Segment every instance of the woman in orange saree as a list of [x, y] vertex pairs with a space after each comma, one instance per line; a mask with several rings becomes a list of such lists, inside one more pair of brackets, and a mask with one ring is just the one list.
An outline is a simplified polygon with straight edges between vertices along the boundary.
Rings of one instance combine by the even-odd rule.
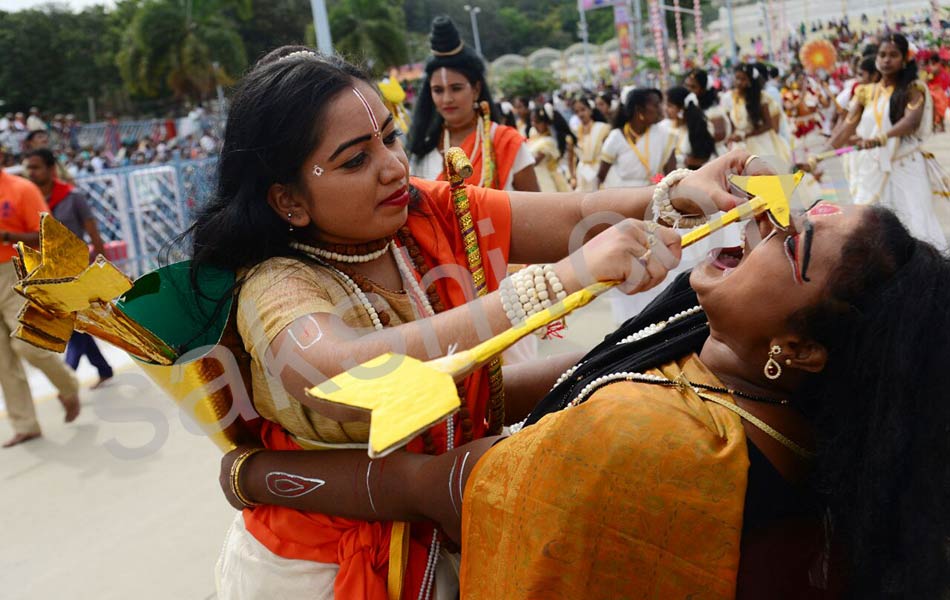
[[521, 133], [517, 129], [499, 124], [500, 116], [493, 102], [486, 78], [484, 61], [462, 42], [453, 22], [445, 16], [433, 20], [430, 42], [433, 55], [426, 64], [426, 79], [414, 109], [407, 147], [412, 175], [426, 179], [446, 179], [444, 152], [450, 147], [461, 147], [473, 164], [473, 172], [465, 183], [496, 189], [527, 191], [540, 191], [533, 169], [534, 159]]

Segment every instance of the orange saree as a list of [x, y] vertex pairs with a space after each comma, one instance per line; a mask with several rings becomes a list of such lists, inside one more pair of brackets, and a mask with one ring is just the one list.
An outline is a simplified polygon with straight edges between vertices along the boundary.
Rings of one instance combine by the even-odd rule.
[[[494, 124], [492, 140], [495, 165], [495, 176], [489, 187], [495, 189], [501, 189], [507, 182], [515, 161], [518, 151], [525, 140], [516, 129], [506, 126]], [[475, 154], [472, 160], [473, 174], [465, 180], [466, 184], [476, 186], [481, 182], [484, 162], [482, 147], [476, 153], [474, 147], [477, 136], [481, 145], [481, 137], [474, 132], [467, 136], [460, 146], [467, 156], [471, 157]], [[444, 169], [437, 179], [444, 181], [445, 177]]]
[[[735, 596], [748, 462], [745, 436], [740, 418], [726, 408], [702, 400], [691, 391], [642, 383], [620, 382], [604, 386], [579, 406], [552, 414], [494, 447], [477, 464], [466, 486], [463, 508], [462, 599], [494, 600], [592, 598], [723, 599]], [[673, 379], [683, 373], [690, 381], [721, 385], [695, 355], [650, 372]]]

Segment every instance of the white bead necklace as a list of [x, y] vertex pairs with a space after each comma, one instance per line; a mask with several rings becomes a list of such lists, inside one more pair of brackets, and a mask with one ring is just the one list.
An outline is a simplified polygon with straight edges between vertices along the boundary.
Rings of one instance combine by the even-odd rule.
[[323, 266], [331, 270], [349, 286], [369, 316], [375, 330], [383, 330], [383, 325], [375, 308], [361, 289], [352, 278], [342, 271], [324, 260], [323, 258], [313, 252], [314, 248], [303, 244], [295, 243], [291, 243], [291, 247], [314, 259]]
[[[426, 294], [405, 257], [402, 249], [394, 244], [392, 250], [394, 258], [401, 275], [410, 291], [410, 296], [415, 296], [417, 303], [421, 304], [424, 317], [434, 316], [435, 312]], [[438, 538], [438, 531], [434, 530], [431, 541], [424, 575], [418, 598], [422, 600], [430, 600], [436, 570], [440, 555], [441, 544]], [[446, 420], [446, 450], [451, 451], [454, 447], [455, 430], [454, 425], [454, 416], [449, 416]]]
[[582, 389], [580, 393], [566, 406], [573, 407], [578, 405], [583, 402], [586, 398], [598, 388], [609, 383], [622, 380], [649, 383], [658, 383], [669, 384], [670, 380], [665, 377], [634, 372], [619, 372], [601, 376], [595, 379]]
[[418, 597], [419, 600], [429, 600], [431, 596], [432, 587], [434, 583], [435, 573], [439, 556], [440, 547], [440, 543], [438, 539], [438, 529], [433, 531], [432, 540], [422, 583]]
[[400, 273], [406, 284], [410, 289], [411, 293], [410, 295], [415, 297], [417, 303], [421, 304], [424, 317], [434, 316], [435, 312], [429, 300], [427, 295], [416, 278], [412, 268], [406, 260], [402, 250], [394, 244], [392, 252]]
[[[677, 313], [665, 320], [650, 325], [633, 334], [629, 335], [616, 344], [620, 345], [641, 340], [660, 332], [670, 325], [678, 321], [698, 313], [703, 309], [698, 305], [689, 309]], [[582, 361], [569, 368], [560, 375], [552, 387], [552, 390], [557, 387], [565, 381], [585, 363]]]
[[[371, 260], [378, 258], [387, 250], [391, 250], [398, 269], [405, 283], [421, 305], [424, 318], [436, 315], [434, 309], [399, 247], [391, 242]], [[326, 262], [317, 251], [325, 252], [320, 249], [297, 243], [291, 243], [292, 247], [313, 258], [322, 265], [332, 270], [351, 288], [369, 315], [376, 330], [382, 330], [383, 326], [375, 309], [355, 281], [339, 269]], [[440, 554], [441, 544], [438, 538], [438, 531], [434, 530], [427, 559], [427, 563], [418, 598], [422, 600], [430, 600], [435, 577], [435, 573]], [[446, 418], [446, 443], [447, 451], [454, 449], [454, 415]], [[343, 261], [341, 262], [368, 262], [367, 261]]]
[[[346, 255], [320, 248], [292, 242], [291, 246], [302, 250], [326, 260], [337, 262], [354, 264], [370, 262], [376, 260], [382, 256], [394, 246], [393, 242], [391, 241], [381, 249], [365, 254]], [[299, 247], [303, 246], [306, 250]]]
[[678, 321], [698, 313], [702, 310], [702, 307], [697, 305], [689, 309], [677, 313], [665, 320], [650, 325], [620, 340], [616, 345], [622, 345], [628, 343], [635, 342], [660, 332], [670, 325]]

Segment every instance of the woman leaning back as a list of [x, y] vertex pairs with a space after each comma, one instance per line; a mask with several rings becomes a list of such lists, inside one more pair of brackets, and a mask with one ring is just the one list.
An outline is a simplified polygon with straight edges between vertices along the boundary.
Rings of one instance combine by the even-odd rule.
[[[486, 77], [484, 60], [462, 42], [454, 23], [447, 17], [438, 17], [433, 21], [430, 37], [432, 55], [426, 63], [426, 77], [414, 109], [407, 147], [410, 157], [411, 174], [426, 179], [445, 179], [444, 152], [448, 147], [461, 147], [470, 158], [474, 171], [465, 183], [496, 189], [527, 191], [538, 191], [533, 158], [521, 133], [513, 127], [499, 124], [500, 116], [493, 102]], [[479, 104], [487, 102], [491, 114], [482, 114]]]
[[[324, 496], [363, 477], [375, 486], [377, 472], [366, 458], [367, 424], [329, 419], [305, 406], [304, 389], [389, 350], [424, 359], [445, 354], [451, 346], [463, 349], [511, 325], [496, 290], [509, 262], [555, 265], [545, 270], [545, 293], [574, 292], [584, 280], [627, 280], [635, 271], [648, 277], [625, 285], [628, 293], [655, 284], [666, 272], [660, 253], [646, 247], [652, 238], [678, 254], [678, 238], [665, 228], [648, 235], [642, 223], [630, 219], [603, 231], [567, 260], [569, 238], [581, 219], [604, 211], [642, 219], [651, 198], [651, 189], [578, 194], [532, 194], [467, 188], [478, 246], [468, 246], [459, 230], [448, 183], [411, 178], [398, 131], [366, 74], [337, 58], [324, 57], [299, 46], [274, 50], [246, 75], [235, 94], [224, 137], [216, 198], [202, 211], [192, 229], [195, 271], [208, 264], [241, 272], [237, 309], [238, 332], [249, 356], [254, 406], [261, 415], [260, 444], [272, 450], [320, 449], [304, 458], [336, 473], [307, 480], [279, 474], [271, 489]], [[404, 496], [424, 489], [399, 485], [374, 490], [375, 504], [337, 503], [312, 512], [273, 505], [249, 506], [235, 519], [218, 566], [219, 598], [296, 597], [387, 598], [392, 506], [408, 507], [401, 519], [423, 516]], [[510, 423], [523, 418], [570, 360], [560, 359], [506, 370], [504, 384], [490, 368], [480, 369], [460, 384], [461, 412], [409, 442], [410, 452], [436, 454], [499, 431], [505, 415]], [[431, 584], [441, 538], [431, 525], [413, 524], [402, 595], [409, 599]], [[696, 173], [673, 189], [698, 189], [724, 209], [737, 200], [723, 190], [724, 170], [745, 158], [735, 157], [712, 170]], [[466, 255], [477, 249], [483, 258], [486, 296], [475, 300]], [[689, 211], [689, 202], [674, 196], [673, 203]]]
[[[882, 208], [818, 204], [786, 230], [774, 228], [766, 218], [754, 221], [743, 247], [715, 249], [706, 262], [678, 280], [642, 316], [627, 323], [562, 376], [519, 432], [507, 438], [486, 438], [436, 457], [403, 453], [389, 457], [375, 493], [400, 489], [374, 508], [393, 518], [409, 513], [437, 521], [449, 535], [462, 539], [461, 597], [484, 599], [571, 598], [946, 598], [950, 590], [950, 510], [950, 414], [944, 373], [950, 357], [950, 262], [930, 245], [912, 237], [892, 212]], [[264, 487], [266, 473], [279, 469], [311, 478], [338, 474], [333, 465], [316, 463], [308, 452], [255, 454], [240, 485], [253, 500], [308, 510], [327, 510], [339, 502], [368, 517], [370, 493], [344, 485], [299, 499], [280, 498]]]

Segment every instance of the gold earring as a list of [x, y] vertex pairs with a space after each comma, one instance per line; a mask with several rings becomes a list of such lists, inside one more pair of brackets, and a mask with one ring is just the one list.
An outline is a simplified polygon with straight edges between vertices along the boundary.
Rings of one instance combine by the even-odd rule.
[[780, 346], [775, 345], [770, 348], [769, 354], [769, 358], [764, 367], [764, 375], [771, 380], [776, 380], [781, 376], [782, 372], [781, 365], [774, 359], [781, 354], [782, 350]]

